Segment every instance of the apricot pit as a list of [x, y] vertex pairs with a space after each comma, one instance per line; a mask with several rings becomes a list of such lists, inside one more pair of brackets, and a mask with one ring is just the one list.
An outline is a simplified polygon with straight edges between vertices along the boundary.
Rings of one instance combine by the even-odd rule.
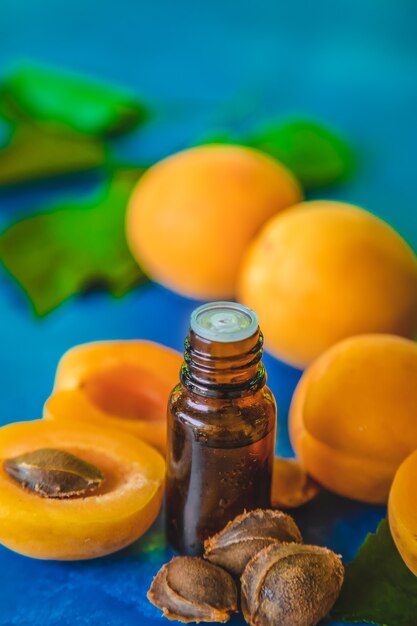
[[206, 540], [204, 544], [204, 557], [213, 563], [222, 567], [235, 576], [240, 576], [249, 560], [259, 551], [272, 543], [279, 542], [302, 542], [302, 536], [294, 520], [288, 515], [280, 511], [258, 509], [253, 511], [243, 513], [228, 523], [220, 532]]
[[70, 453], [63, 450], [48, 448], [43, 448], [26, 453], [4, 461], [4, 468], [7, 473], [23, 486], [44, 497], [55, 498], [76, 497], [85, 495], [98, 489], [104, 478], [102, 473], [97, 467]]
[[248, 563], [242, 576], [242, 609], [246, 622], [252, 626], [315, 626], [330, 611], [340, 592], [344, 577], [344, 569], [339, 556], [326, 548], [292, 543], [286, 544], [273, 543], [261, 551]]
[[151, 603], [162, 610], [164, 616], [171, 620], [177, 620], [184, 623], [195, 622], [227, 622], [230, 618], [231, 613], [237, 611], [237, 591], [234, 581], [226, 571], [198, 557], [174, 557], [170, 562], [163, 566], [154, 579], [147, 596]]

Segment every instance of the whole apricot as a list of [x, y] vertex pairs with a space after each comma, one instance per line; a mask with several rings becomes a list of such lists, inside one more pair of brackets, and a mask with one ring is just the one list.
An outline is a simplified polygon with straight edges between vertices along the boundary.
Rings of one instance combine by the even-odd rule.
[[127, 237], [132, 253], [151, 278], [172, 290], [186, 296], [204, 299], [226, 299], [233, 296], [239, 264], [248, 244], [265, 221], [276, 213], [302, 199], [300, 186], [291, 173], [277, 161], [254, 149], [229, 145], [209, 145], [189, 149], [171, 156], [153, 166], [142, 176], [132, 194], [127, 213]]
[[416, 488], [417, 472], [417, 450], [415, 450], [401, 465], [397, 471], [390, 491], [388, 509], [388, 516], [391, 532], [396, 546], [408, 568], [417, 576], [417, 492]]
[[350, 336], [369, 333], [386, 333], [413, 337], [417, 331], [417, 257], [401, 237], [387, 224], [368, 212], [352, 205], [327, 201], [304, 202], [271, 219], [252, 244], [243, 262], [240, 274], [238, 292], [241, 301], [257, 312], [265, 336], [266, 348], [279, 358], [300, 368], [304, 367], [325, 350], [339, 341]]
[[183, 357], [177, 352], [163, 345], [141, 339], [131, 341], [105, 341], [82, 344], [72, 348], [64, 354], [58, 365], [55, 382], [54, 392], [45, 404], [44, 417], [55, 421], [64, 422], [81, 421], [115, 429], [126, 430], [154, 446], [164, 454], [166, 439], [166, 416], [168, 397], [173, 387], [177, 384]]
[[362, 335], [345, 340], [334, 346], [318, 358], [304, 373], [296, 389], [290, 409], [289, 426], [291, 442], [306, 471], [327, 488], [343, 496], [372, 503], [385, 503], [396, 471], [402, 462], [417, 446], [417, 343], [403, 338], [387, 335]]
[[[141, 536], [150, 526], [158, 514], [162, 502], [165, 464], [161, 455], [149, 445], [122, 431], [98, 428], [90, 425], [52, 423], [45, 420], [30, 421], [0, 427], [0, 543], [15, 551], [28, 556], [41, 559], [74, 560], [103, 556], [125, 547]], [[66, 465], [73, 474], [73, 484], [79, 473], [82, 478], [100, 477], [98, 488], [90, 493], [79, 494], [79, 489], [71, 490], [70, 497], [66, 497], [65, 489], [59, 492], [69, 481], [63, 470]], [[68, 460], [75, 459], [75, 465], [68, 467]], [[61, 465], [56, 464], [61, 452]]]

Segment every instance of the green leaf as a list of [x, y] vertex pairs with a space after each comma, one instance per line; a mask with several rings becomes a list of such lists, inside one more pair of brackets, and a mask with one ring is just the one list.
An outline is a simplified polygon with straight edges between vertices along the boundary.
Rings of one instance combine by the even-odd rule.
[[21, 67], [9, 76], [4, 82], [0, 91], [0, 96], [5, 106], [13, 105], [25, 115], [35, 120], [57, 122], [81, 134], [97, 136], [126, 132], [146, 118], [145, 108], [129, 94], [106, 85], [98, 84], [84, 77], [40, 66], [31, 65]]
[[114, 296], [119, 296], [146, 278], [131, 255], [126, 242], [124, 227], [126, 205], [132, 189], [143, 170], [133, 169], [117, 170], [106, 186], [93, 201], [80, 203], [73, 201], [56, 207], [48, 212], [29, 217], [13, 225], [0, 235], [0, 257], [6, 267], [20, 284], [32, 302], [35, 312], [42, 317], [72, 295], [97, 287], [107, 288]]
[[55, 124], [33, 124], [26, 122], [14, 126], [9, 140], [4, 148], [0, 150], [0, 186], [29, 182], [66, 174], [84, 171], [101, 166], [106, 160], [106, 148], [102, 142], [86, 137]]
[[332, 617], [337, 620], [347, 622], [369, 622], [386, 626], [417, 626], [417, 577], [406, 567], [393, 542], [387, 521], [383, 519], [378, 528], [376, 534], [370, 534], [361, 547], [355, 559], [347, 566], [345, 580], [341, 594], [332, 612]]
[[247, 138], [243, 143], [256, 148], [272, 156], [285, 164], [296, 176], [306, 190], [327, 186], [346, 178], [351, 172], [354, 166], [354, 156], [348, 144], [339, 136], [325, 127], [315, 122], [306, 120], [295, 120], [287, 123], [269, 126], [262, 131]]

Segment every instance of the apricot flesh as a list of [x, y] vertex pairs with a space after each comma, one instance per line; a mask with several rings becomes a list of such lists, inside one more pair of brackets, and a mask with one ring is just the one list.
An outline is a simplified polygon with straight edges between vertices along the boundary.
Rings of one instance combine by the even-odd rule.
[[235, 294], [235, 285], [239, 264], [247, 246], [264, 222], [274, 214], [302, 199], [301, 187], [291, 173], [279, 162], [254, 149], [230, 145], [211, 145], [192, 148], [173, 155], [157, 163], [142, 176], [132, 194], [127, 212], [126, 231], [131, 251], [140, 264], [154, 280], [185, 296], [203, 299], [229, 299]]
[[85, 344], [72, 348], [61, 359], [57, 370], [53, 395], [46, 402], [44, 412], [45, 418], [64, 422], [78, 420], [127, 431], [138, 436], [164, 453], [166, 440], [166, 408], [169, 394], [178, 381], [182, 358], [180, 354], [162, 345], [147, 341], [105, 341]]
[[397, 471], [392, 485], [389, 497], [388, 514], [389, 524], [394, 541], [407, 567], [417, 576], [417, 492], [416, 488], [417, 476], [417, 449], [403, 462]]
[[328, 348], [347, 337], [360, 334], [377, 333], [395, 334], [411, 338], [417, 333], [417, 257], [402, 238], [387, 224], [370, 213], [352, 205], [321, 200], [302, 203], [268, 221], [244, 258], [239, 278], [238, 293], [240, 301], [257, 311], [265, 338], [265, 348], [282, 360], [302, 369]]
[[[0, 542], [9, 548], [24, 555], [41, 559], [73, 560], [94, 558], [117, 551], [139, 538], [150, 526], [158, 514], [162, 501], [165, 464], [160, 454], [150, 446], [123, 432], [86, 426], [81, 429], [73, 424], [55, 424], [42, 420], [11, 424], [0, 428]], [[25, 488], [8, 475], [4, 468], [4, 460], [42, 448], [52, 448], [63, 449], [98, 467], [104, 476], [104, 481], [98, 490], [84, 497], [61, 499], [43, 497]]]
[[317, 496], [320, 490], [319, 485], [307, 474], [298, 460], [275, 457], [274, 459], [271, 495], [271, 506], [278, 509], [296, 508], [305, 504]]
[[343, 496], [371, 503], [385, 503], [396, 471], [402, 462], [417, 446], [417, 423], [415, 411], [417, 404], [417, 343], [406, 339], [388, 335], [365, 335], [351, 338], [341, 342], [323, 354], [304, 373], [295, 391], [290, 409], [289, 424], [291, 442], [303, 466], [310, 475], [327, 488]]

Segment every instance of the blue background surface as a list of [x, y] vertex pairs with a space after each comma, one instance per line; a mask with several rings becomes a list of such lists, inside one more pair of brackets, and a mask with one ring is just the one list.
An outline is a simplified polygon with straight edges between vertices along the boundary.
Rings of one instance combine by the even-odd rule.
[[[306, 114], [340, 128], [356, 147], [361, 161], [355, 177], [347, 184], [317, 195], [358, 203], [386, 219], [417, 248], [415, 145], [417, 134], [416, 5], [413, 0], [281, 1], [214, 0], [205, 4], [189, 0], [153, 0], [146, 3], [135, 0], [102, 1], [2, 0], [0, 11], [0, 73], [24, 58], [73, 69], [131, 88], [154, 108], [156, 115], [142, 131], [118, 141], [115, 147], [120, 157], [148, 162], [189, 145], [206, 132], [224, 128], [240, 131], [267, 120], [296, 113]], [[181, 349], [193, 303], [152, 284], [138, 289], [118, 301], [102, 293], [73, 299], [43, 320], [35, 320], [21, 291], [3, 271], [0, 275], [0, 369], [2, 397], [0, 423], [41, 417], [43, 403], [51, 390], [56, 364], [61, 354], [74, 344], [98, 339], [143, 337]], [[162, 624], [158, 611], [143, 598], [153, 576], [168, 556], [158, 524], [138, 544], [118, 555], [87, 563], [40, 563], [0, 549], [0, 626]], [[296, 515], [307, 541], [329, 545], [350, 560], [368, 531], [373, 531], [385, 510], [381, 507], [367, 507], [325, 494]], [[0, 227], [65, 197], [92, 193], [100, 178], [96, 176], [84, 176], [79, 179], [0, 192]], [[266, 356], [270, 384], [277, 397], [280, 415], [279, 452], [290, 454], [286, 430], [286, 413], [299, 373]]]

